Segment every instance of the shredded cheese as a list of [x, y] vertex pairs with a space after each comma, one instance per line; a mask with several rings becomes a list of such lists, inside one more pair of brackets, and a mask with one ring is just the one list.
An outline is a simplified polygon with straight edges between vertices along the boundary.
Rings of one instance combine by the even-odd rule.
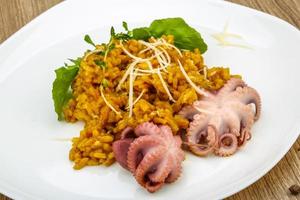
[[176, 102], [174, 98], [172, 96], [168, 88], [168, 87], [163, 78], [160, 71], [158, 69], [157, 75], [158, 75], [165, 90], [169, 98], [169, 100], [174, 101], [172, 102]]
[[244, 48], [248, 49], [252, 49], [251, 47], [246, 45], [233, 43], [228, 41], [228, 38], [234, 38], [242, 40], [243, 39], [241, 35], [230, 33], [228, 31], [228, 22], [225, 23], [227, 24], [225, 24], [222, 32], [213, 34], [212, 33], [212, 37], [218, 41], [219, 45], [224, 46], [230, 46]]
[[[138, 97], [137, 97], [133, 103], [133, 106], [140, 100], [143, 95], [145, 91], [146, 90], [142, 90], [142, 91]], [[126, 109], [129, 109], [129, 106], [127, 106]]]
[[129, 84], [129, 97], [128, 101], [129, 107], [129, 117], [133, 116], [132, 115], [133, 103], [133, 84], [134, 80], [133, 73], [134, 67], [131, 67], [130, 71]]
[[[168, 64], [167, 59], [165, 56], [164, 57], [160, 50], [150, 43], [140, 40], [139, 42], [149, 48], [153, 50], [156, 57], [162, 69], [165, 70], [169, 66], [170, 62]], [[156, 70], [157, 75], [158, 75], [161, 82], [168, 96], [171, 101], [175, 102], [175, 100], [172, 96], [170, 91], [169, 91], [168, 87], [161, 74], [161, 72], [158, 68], [158, 70]]]
[[205, 96], [206, 97], [210, 96], [210, 94], [204, 90], [199, 87], [195, 85], [189, 77], [184, 69], [184, 68], [179, 60], [177, 60], [178, 63], [181, 71], [189, 84], [195, 89], [195, 91], [201, 95]]
[[118, 115], [122, 116], [121, 115], [121, 113], [114, 108], [108, 101], [105, 97], [104, 93], [103, 92], [103, 88], [101, 84], [100, 89], [101, 96], [104, 101], [109, 108]]
[[116, 89], [118, 92], [121, 88], [121, 86], [126, 80], [131, 71], [138, 62], [139, 61], [134, 61], [134, 62], [130, 64], [123, 76], [120, 81]]
[[161, 38], [160, 40], [161, 40], [163, 44], [176, 50], [181, 57], [182, 57], [182, 53], [181, 52], [178, 48], [171, 44], [166, 42], [165, 40]]
[[[161, 71], [168, 73], [167, 68], [171, 64], [171, 60], [170, 56], [164, 47], [175, 49], [181, 57], [183, 56], [181, 52], [178, 48], [171, 44], [168, 43], [163, 39], [154, 40], [154, 43], [147, 42], [140, 40], [138, 42], [144, 45], [146, 48], [140, 51], [139, 54], [143, 53], [147, 51], [152, 51], [153, 55], [148, 58], [143, 58], [136, 56], [132, 54], [123, 46], [122, 41], [120, 41], [120, 46], [126, 55], [133, 59], [133, 62], [129, 64], [118, 85], [116, 89], [120, 90], [122, 85], [127, 79], [129, 76], [129, 94], [128, 101], [129, 117], [131, 117], [134, 104], [141, 98], [144, 93], [144, 91], [139, 95], [137, 99], [133, 102], [133, 94], [134, 96], [133, 88], [134, 82], [137, 76], [149, 75], [153, 74], [157, 74], [162, 85], [165, 91], [169, 98], [169, 100], [175, 102], [175, 100], [172, 95], [169, 89], [167, 84], [164, 79]], [[181, 71], [189, 84], [196, 90], [196, 92], [204, 96], [210, 96], [209, 92], [205, 91], [194, 84], [185, 71], [182, 65], [179, 60], [177, 60]], [[149, 69], [142, 69], [138, 68], [138, 63], [146, 63]], [[151, 60], [155, 58], [158, 62], [159, 66], [156, 68], [152, 67]], [[207, 76], [206, 67], [204, 73], [205, 79]]]
[[203, 69], [204, 69], [204, 78], [207, 79], [207, 67], [205, 65]]
[[149, 61], [155, 57], [156, 56], [150, 57], [152, 58], [145, 59], [135, 56], [128, 51], [127, 50], [123, 45], [121, 40], [120, 42], [120, 46], [125, 53], [134, 60], [136, 61], [143, 62]]

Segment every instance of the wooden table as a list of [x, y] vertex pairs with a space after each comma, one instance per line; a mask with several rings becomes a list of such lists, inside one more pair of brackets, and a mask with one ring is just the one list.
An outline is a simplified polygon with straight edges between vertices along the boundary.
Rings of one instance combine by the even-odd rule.
[[[248, 200], [262, 199], [266, 200], [279, 199], [300, 199], [300, 194], [296, 196], [291, 195], [288, 189], [293, 184], [300, 184], [300, 137], [283, 159], [267, 174], [255, 183], [238, 193], [228, 198], [230, 200]], [[0, 43], [27, 23], [38, 15], [61, 1], [62, 0], [0, 0]], [[297, 27], [300, 28], [300, 0], [229, 0], [231, 1], [269, 13], [285, 20]], [[9, 198], [0, 194], [0, 200], [8, 200]]]

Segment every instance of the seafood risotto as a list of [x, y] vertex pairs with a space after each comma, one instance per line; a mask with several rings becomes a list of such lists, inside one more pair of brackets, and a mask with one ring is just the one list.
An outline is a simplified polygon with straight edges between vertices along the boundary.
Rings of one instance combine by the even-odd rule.
[[261, 108], [260, 97], [256, 90], [246, 85], [239, 75], [231, 75], [229, 68], [219, 67], [209, 67], [205, 65], [202, 55], [206, 50], [207, 46], [197, 31], [191, 27], [181, 18], [167, 18], [153, 21], [150, 26], [129, 30], [127, 24], [123, 22], [125, 33], [116, 33], [111, 27], [111, 40], [106, 44], [95, 44], [87, 34], [84, 40], [93, 46], [94, 50], [89, 50], [81, 57], [70, 61], [74, 63], [57, 69], [52, 92], [55, 108], [59, 120], [70, 122], [83, 121], [85, 125], [79, 136], [72, 139], [72, 147], [69, 153], [69, 159], [74, 162], [74, 169], [80, 169], [86, 166], [102, 165], [109, 166], [116, 161], [125, 169], [132, 173], [138, 183], [150, 192], [154, 192], [161, 188], [164, 184], [174, 182], [179, 177], [182, 170], [181, 165], [184, 160], [184, 150], [188, 150], [198, 156], [205, 156], [212, 153], [218, 156], [231, 156], [251, 138], [251, 128], [253, 124], [259, 117]]

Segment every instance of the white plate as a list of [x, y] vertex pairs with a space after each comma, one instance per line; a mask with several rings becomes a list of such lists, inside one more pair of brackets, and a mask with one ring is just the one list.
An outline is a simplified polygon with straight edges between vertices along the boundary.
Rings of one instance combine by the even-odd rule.
[[[34, 20], [1, 45], [0, 50], [0, 118], [1, 125], [0, 138], [0, 192], [17, 199], [168, 199], [219, 199], [237, 192], [259, 179], [281, 159], [299, 135], [300, 121], [300, 93], [299, 86], [300, 62], [299, 55], [300, 33], [296, 28], [279, 19], [248, 8], [221, 1], [179, 1], [169, 0], [163, 1], [155, 0], [149, 1], [137, 0], [125, 1], [119, 0], [95, 1], [69, 1], [61, 3]], [[261, 95], [263, 106], [261, 119], [253, 127], [253, 136], [246, 146], [232, 157], [226, 158], [213, 157], [199, 158], [189, 154], [185, 161], [183, 174], [177, 182], [166, 186], [155, 194], [150, 194], [140, 187], [131, 175], [117, 165], [108, 168], [102, 167], [91, 167], [78, 171], [72, 170], [72, 163], [68, 161], [69, 142], [60, 141], [56, 138], [70, 138], [79, 134], [82, 124], [78, 123], [74, 125], [58, 122], [55, 115], [51, 95], [52, 82], [55, 76], [54, 69], [63, 64], [66, 59], [79, 56], [90, 46], [83, 41], [84, 34], [89, 33], [98, 43], [107, 41], [111, 24], [120, 29], [122, 20], [127, 21], [130, 27], [148, 25], [153, 19], [180, 16], [201, 32], [210, 49], [204, 54], [205, 62], [210, 66], [215, 65], [230, 66], [232, 72], [242, 74], [247, 83], [257, 89]], [[218, 46], [211, 34], [221, 31], [228, 20], [229, 22], [228, 31], [242, 35], [246, 44], [252, 47], [252, 49]]]

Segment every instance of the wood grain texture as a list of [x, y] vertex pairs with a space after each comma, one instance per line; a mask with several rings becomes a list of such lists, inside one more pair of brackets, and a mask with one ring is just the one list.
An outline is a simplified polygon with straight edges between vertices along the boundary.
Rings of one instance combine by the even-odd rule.
[[[292, 196], [289, 192], [288, 188], [294, 184], [300, 184], [300, 137], [298, 139], [290, 150], [282, 160], [268, 173], [254, 184], [234, 195], [226, 199], [229, 200], [258, 200], [262, 199], [267, 200], [280, 199], [300, 199], [300, 195], [296, 196]], [[0, 43], [38, 15], [61, 1], [62, 0], [0, 0]], [[291, 24], [299, 28], [300, 28], [300, 0], [229, 0], [229, 1], [241, 4], [279, 17], [287, 21]], [[9, 200], [9, 198], [0, 194], [0, 200]]]

